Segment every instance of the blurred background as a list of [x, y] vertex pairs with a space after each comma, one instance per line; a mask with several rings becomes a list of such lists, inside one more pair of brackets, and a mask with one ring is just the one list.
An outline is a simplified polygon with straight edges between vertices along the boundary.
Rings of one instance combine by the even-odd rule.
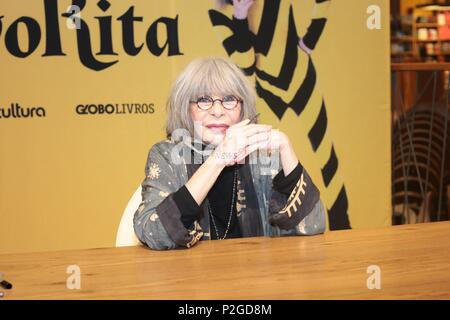
[[391, 18], [392, 131], [392, 190], [393, 224], [399, 224], [449, 220], [450, 210], [448, 124], [450, 53], [450, 1], [397, 0], [390, 2]]

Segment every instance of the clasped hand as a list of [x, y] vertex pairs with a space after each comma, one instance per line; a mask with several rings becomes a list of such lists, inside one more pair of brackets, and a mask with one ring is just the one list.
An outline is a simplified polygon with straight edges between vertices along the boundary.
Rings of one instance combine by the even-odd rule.
[[257, 124], [249, 124], [250, 120], [246, 119], [238, 123], [229, 127], [226, 132], [222, 140], [217, 146], [213, 154], [218, 161], [226, 166], [233, 165], [240, 162], [253, 152], [257, 150], [263, 150], [272, 151], [277, 149], [281, 149], [287, 144], [287, 136], [279, 130], [273, 129], [271, 125]]

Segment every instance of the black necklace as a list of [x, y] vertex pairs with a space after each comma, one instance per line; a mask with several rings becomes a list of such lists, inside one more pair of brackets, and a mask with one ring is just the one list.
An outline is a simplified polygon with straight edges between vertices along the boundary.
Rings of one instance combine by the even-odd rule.
[[219, 236], [219, 234], [212, 212], [211, 207], [208, 200], [208, 209], [211, 220], [215, 230], [217, 240], [221, 240], [225, 239], [229, 231], [230, 226], [233, 213], [235, 198], [237, 183], [237, 167], [236, 165], [234, 172], [234, 176], [233, 189], [231, 206], [227, 225], [224, 235], [221, 239]]

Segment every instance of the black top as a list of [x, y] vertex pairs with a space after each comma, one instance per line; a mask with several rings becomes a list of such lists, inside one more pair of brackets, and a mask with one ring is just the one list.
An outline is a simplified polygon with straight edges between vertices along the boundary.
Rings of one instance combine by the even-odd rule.
[[[219, 238], [223, 238], [227, 228], [228, 222], [230, 218], [230, 210], [232, 205], [233, 211], [231, 219], [229, 231], [228, 232], [226, 238], [238, 238], [242, 236], [237, 216], [237, 209], [236, 205], [237, 199], [237, 188], [234, 198], [234, 204], [231, 203], [233, 196], [233, 189], [235, 169], [239, 170], [239, 167], [243, 165], [241, 164], [225, 167], [220, 174], [207, 196]], [[210, 221], [210, 239], [217, 239], [216, 230], [212, 221]]]
[[[247, 164], [236, 164], [236, 165], [225, 167], [220, 174], [207, 195], [214, 220], [220, 238], [223, 238], [227, 227], [231, 205], [234, 177], [234, 169]], [[179, 209], [182, 214], [181, 220], [186, 228], [192, 228], [192, 225], [202, 213], [202, 207], [204, 203], [199, 206], [184, 184], [177, 192], [175, 192], [173, 198]], [[289, 196], [300, 178], [303, 168], [299, 162], [294, 170], [286, 177], [282, 169], [273, 179], [273, 188], [277, 191]], [[236, 207], [237, 195], [236, 193], [233, 206], [233, 212], [228, 233], [225, 239], [242, 237], [242, 235], [237, 216], [237, 209]], [[216, 231], [212, 220], [210, 223], [210, 239], [217, 239]]]

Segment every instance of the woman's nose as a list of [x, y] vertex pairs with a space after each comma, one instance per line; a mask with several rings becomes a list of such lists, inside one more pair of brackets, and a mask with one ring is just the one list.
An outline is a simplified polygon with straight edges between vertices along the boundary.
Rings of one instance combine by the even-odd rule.
[[211, 114], [217, 117], [217, 116], [221, 116], [224, 112], [223, 107], [221, 101], [217, 100], [216, 99], [213, 103], [213, 105], [211, 107]]

